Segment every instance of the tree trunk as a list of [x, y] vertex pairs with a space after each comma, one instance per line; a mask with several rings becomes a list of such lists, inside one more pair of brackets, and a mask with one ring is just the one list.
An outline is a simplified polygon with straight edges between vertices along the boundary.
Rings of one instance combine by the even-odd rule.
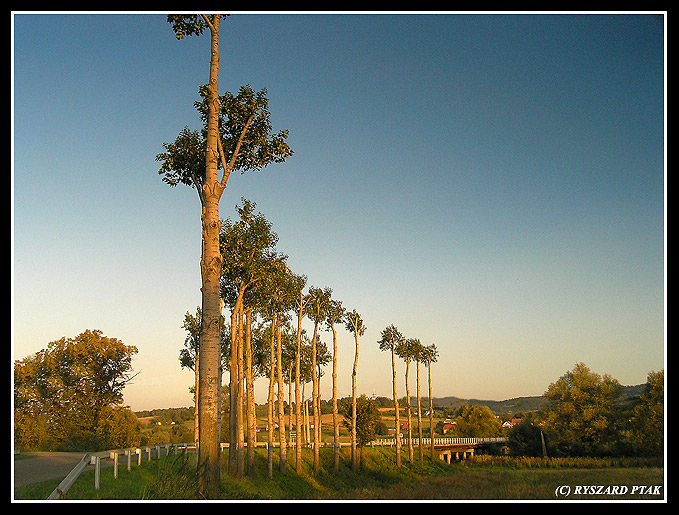
[[243, 329], [243, 305], [242, 303], [238, 315], [237, 357], [238, 380], [236, 413], [237, 433], [237, 476], [241, 478], [244, 474], [245, 464], [244, 431], [244, 415], [243, 411], [244, 403], [244, 375], [243, 342], [244, 338]]
[[318, 400], [319, 390], [319, 386], [317, 374], [317, 366], [316, 345], [317, 339], [318, 321], [314, 325], [314, 332], [312, 340], [312, 405], [314, 418], [314, 422], [313, 461], [313, 469], [316, 474], [320, 472], [320, 450], [319, 441], [320, 437], [319, 412], [319, 405]]
[[204, 187], [204, 202], [202, 216], [202, 250], [201, 257], [202, 307], [199, 366], [199, 462], [203, 465], [199, 479], [200, 490], [206, 498], [216, 498], [220, 480], [218, 414], [220, 342], [219, 286], [221, 269], [221, 256], [219, 246], [220, 221], [218, 208], [222, 187], [218, 180], [217, 160], [219, 99], [218, 100], [219, 44], [219, 15], [213, 15], [211, 34], [211, 52], [209, 82], [210, 99], [207, 126], [206, 180]]
[[359, 354], [358, 329], [354, 332], [355, 338], [355, 356], [352, 373], [352, 418], [351, 441], [351, 450], [352, 470], [357, 471], [357, 457], [356, 453], [357, 437], [357, 421], [356, 388], [357, 366]]
[[410, 406], [410, 399], [408, 375], [409, 375], [409, 366], [410, 360], [406, 358], [405, 384], [406, 390], [406, 406], [407, 412], [408, 434], [408, 439], [409, 459], [412, 464], [413, 460], [413, 456], [414, 452], [412, 440], [412, 420]]
[[256, 430], [255, 401], [254, 382], [252, 366], [252, 351], [251, 332], [252, 314], [253, 308], [249, 307], [246, 311], [246, 320], [245, 363], [245, 375], [247, 383], [247, 424], [248, 430], [247, 453], [247, 471], [250, 478], [255, 478], [255, 451], [257, 436]]
[[300, 290], [300, 301], [298, 313], [298, 322], [296, 342], [297, 349], [296, 352], [295, 377], [295, 393], [296, 433], [295, 445], [296, 451], [296, 472], [301, 475], [302, 469], [302, 464], [301, 460], [302, 448], [301, 444], [302, 434], [302, 402], [300, 388], [301, 358], [301, 325], [303, 313], [303, 295]]
[[198, 407], [199, 391], [199, 361], [197, 356], [196, 358], [195, 367], [194, 376], [195, 374], [194, 397], [194, 443], [198, 449], [199, 435], [199, 411]]
[[417, 411], [418, 423], [419, 451], [419, 455], [420, 461], [423, 461], [423, 450], [422, 441], [423, 435], [422, 431], [421, 410], [420, 380], [420, 373], [419, 360], [416, 366], [417, 388]]
[[230, 399], [229, 422], [229, 474], [234, 477], [237, 472], [237, 464], [236, 460], [237, 452], [237, 435], [236, 412], [237, 390], [238, 377], [237, 364], [237, 324], [238, 312], [240, 304], [240, 297], [236, 303], [231, 313], [230, 358], [229, 370], [230, 376]]
[[332, 406], [333, 422], [334, 444], [334, 470], [339, 472], [339, 456], [340, 452], [339, 439], [339, 423], [338, 416], [337, 393], [337, 335], [335, 327], [331, 323], [331, 327], [333, 334], [333, 362], [332, 377], [333, 381], [332, 392]]
[[287, 449], [284, 398], [284, 389], [282, 367], [282, 353], [281, 328], [279, 323], [276, 328], [276, 352], [277, 354], [276, 367], [278, 386], [278, 409], [279, 431], [279, 469], [281, 473], [285, 474], [287, 470]]
[[431, 454], [431, 460], [434, 461], [435, 457], [434, 435], [433, 412], [432, 394], [431, 375], [431, 360], [428, 367], [428, 376], [429, 398], [429, 410], [430, 432], [430, 438], [431, 446], [430, 444]]
[[269, 375], [269, 384], [267, 402], [267, 411], [268, 437], [267, 442], [268, 446], [267, 459], [267, 474], [270, 479], [273, 475], [273, 459], [274, 435], [275, 433], [273, 417], [274, 409], [274, 393], [275, 371], [275, 338], [276, 316], [274, 312], [271, 321], [271, 329], [269, 353], [270, 366]]
[[397, 395], [396, 376], [397, 378], [395, 363], [395, 357], [394, 346], [392, 342], [391, 348], [392, 366], [392, 376], [393, 394], [395, 413], [395, 430], [396, 454], [396, 463], [399, 468], [401, 465], [401, 450], [400, 427], [400, 420], [399, 407]]

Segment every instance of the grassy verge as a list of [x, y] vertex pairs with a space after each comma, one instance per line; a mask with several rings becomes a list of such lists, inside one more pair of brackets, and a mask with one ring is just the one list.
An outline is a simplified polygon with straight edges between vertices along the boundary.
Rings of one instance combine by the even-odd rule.
[[[610, 500], [614, 499], [661, 500], [665, 499], [662, 463], [634, 460], [563, 459], [559, 460], [529, 459], [481, 456], [448, 465], [442, 461], [409, 462], [405, 453], [402, 468], [395, 467], [394, 449], [390, 448], [365, 449], [361, 470], [351, 471], [348, 449], [342, 449], [340, 472], [333, 472], [332, 449], [322, 449], [320, 473], [313, 474], [311, 451], [304, 449], [301, 474], [295, 473], [294, 452], [290, 453], [287, 474], [280, 474], [275, 456], [273, 477], [268, 479], [266, 450], [259, 448], [256, 456], [256, 478], [234, 478], [227, 475], [228, 453], [223, 454], [221, 499], [226, 500], [558, 500]], [[66, 499], [196, 499], [195, 454], [182, 457], [171, 456], [133, 466], [128, 473], [126, 466], [120, 467], [118, 477], [114, 480], [112, 468], [102, 468], [100, 490], [94, 490], [94, 471], [83, 473], [67, 494]], [[25, 488], [15, 492], [15, 499], [45, 499], [59, 482]], [[619, 486], [615, 492], [605, 487]], [[604, 487], [598, 491], [589, 487], [600, 486]]]

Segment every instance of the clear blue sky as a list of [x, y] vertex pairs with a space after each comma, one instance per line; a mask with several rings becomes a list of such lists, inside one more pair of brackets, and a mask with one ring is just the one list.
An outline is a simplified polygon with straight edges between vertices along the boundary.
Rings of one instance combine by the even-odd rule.
[[[233, 217], [241, 197], [249, 198], [272, 223], [293, 271], [308, 275], [310, 285], [333, 288], [334, 297], [361, 313], [369, 330], [360, 340], [358, 393], [391, 396], [391, 357], [377, 348], [381, 330], [393, 323], [407, 336], [438, 347], [440, 357], [432, 372], [435, 396], [497, 399], [540, 394], [579, 361], [626, 384], [645, 383], [648, 372], [665, 368], [665, 246], [666, 232], [664, 19], [656, 14], [610, 15], [537, 15], [381, 14], [233, 14], [222, 23], [220, 93], [247, 85], [268, 90], [274, 130], [289, 129], [293, 158], [255, 174], [232, 176], [220, 205], [222, 218]], [[192, 373], [179, 368], [178, 355], [184, 341], [183, 315], [199, 306], [200, 207], [195, 191], [186, 187], [170, 188], [161, 182], [155, 157], [184, 127], [201, 128], [193, 103], [208, 76], [209, 34], [177, 41], [163, 14], [13, 14], [13, 359], [21, 359], [60, 338], [94, 328], [140, 350], [133, 363], [139, 375], [125, 391], [125, 400], [134, 410], [191, 405]], [[340, 395], [349, 395], [354, 338], [340, 330]], [[329, 371], [321, 384], [327, 397], [331, 381]], [[403, 393], [403, 365], [399, 365], [399, 391]]]

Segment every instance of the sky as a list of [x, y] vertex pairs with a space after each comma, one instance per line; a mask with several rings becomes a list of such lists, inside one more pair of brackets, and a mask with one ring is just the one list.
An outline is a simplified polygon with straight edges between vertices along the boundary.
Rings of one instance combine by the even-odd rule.
[[[361, 314], [368, 329], [359, 341], [358, 394], [391, 396], [391, 358], [377, 346], [381, 331], [392, 323], [406, 336], [437, 347], [440, 356], [431, 371], [434, 396], [500, 400], [540, 394], [580, 362], [629, 386], [646, 382], [648, 373], [666, 368], [666, 20], [661, 13], [322, 13], [234, 13], [221, 24], [219, 92], [235, 92], [244, 85], [267, 90], [273, 131], [287, 129], [293, 157], [257, 172], [231, 175], [220, 204], [220, 217], [234, 219], [241, 198], [249, 198], [272, 224], [292, 271], [308, 276], [308, 285], [333, 289], [333, 297]], [[135, 379], [124, 389], [124, 402], [134, 410], [190, 406], [193, 373], [180, 367], [178, 357], [186, 336], [182, 318], [200, 305], [200, 203], [194, 189], [163, 184], [156, 155], [186, 127], [199, 130], [198, 87], [208, 82], [209, 34], [177, 41], [164, 13], [12, 13], [12, 360], [22, 359], [58, 340], [93, 328], [139, 349], [133, 360]], [[354, 345], [353, 334], [339, 330], [339, 396], [350, 396]], [[331, 396], [331, 373], [321, 380], [321, 394]], [[396, 383], [403, 396], [405, 365], [400, 361]], [[265, 399], [265, 384], [257, 382], [258, 403]], [[331, 333], [323, 332], [320, 340], [331, 345]]]

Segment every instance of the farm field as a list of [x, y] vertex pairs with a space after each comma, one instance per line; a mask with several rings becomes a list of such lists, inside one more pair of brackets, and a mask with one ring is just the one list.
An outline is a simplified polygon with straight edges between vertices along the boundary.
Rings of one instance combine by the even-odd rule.
[[[363, 501], [374, 500], [429, 500], [436, 501], [459, 500], [552, 500], [665, 500], [663, 464], [634, 462], [614, 464], [608, 460], [566, 460], [518, 459], [483, 456], [450, 464], [429, 461], [409, 463], [405, 458], [400, 469], [395, 466], [394, 450], [390, 448], [371, 449], [365, 448], [362, 469], [354, 472], [350, 469], [349, 449], [342, 449], [341, 466], [339, 473], [332, 472], [332, 449], [322, 449], [322, 470], [317, 476], [311, 470], [312, 453], [305, 448], [303, 455], [303, 472], [299, 476], [291, 466], [285, 476], [278, 471], [275, 457], [273, 478], [267, 478], [267, 458], [265, 449], [257, 449], [256, 479], [228, 477], [224, 468], [222, 476], [221, 500], [327, 500]], [[106, 500], [115, 499], [138, 500], [178, 500], [195, 499], [193, 455], [167, 457], [119, 471], [119, 477], [114, 479], [110, 468], [102, 469], [100, 491], [93, 488], [93, 471], [83, 473], [64, 498], [68, 500]], [[15, 491], [15, 499], [45, 499], [60, 481], [53, 481]], [[602, 485], [604, 489], [584, 493], [582, 486]], [[228, 458], [226, 451], [222, 463], [226, 465]]]

